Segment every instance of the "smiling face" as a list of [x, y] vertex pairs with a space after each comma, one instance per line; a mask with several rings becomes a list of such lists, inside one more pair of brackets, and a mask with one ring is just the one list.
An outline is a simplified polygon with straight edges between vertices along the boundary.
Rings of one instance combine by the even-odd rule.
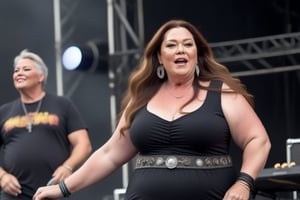
[[167, 70], [168, 77], [185, 78], [190, 78], [194, 77], [195, 69], [197, 62], [197, 48], [194, 39], [192, 35], [186, 28], [181, 27], [173, 28], [166, 32], [163, 41], [161, 45], [160, 52], [158, 56], [159, 62], [164, 65], [166, 72]]
[[15, 87], [17, 90], [28, 89], [39, 87], [42, 87], [42, 83], [44, 79], [44, 75], [40, 72], [37, 69], [33, 60], [26, 58], [24, 59], [20, 59], [16, 64], [14, 69], [13, 78], [14, 83]]

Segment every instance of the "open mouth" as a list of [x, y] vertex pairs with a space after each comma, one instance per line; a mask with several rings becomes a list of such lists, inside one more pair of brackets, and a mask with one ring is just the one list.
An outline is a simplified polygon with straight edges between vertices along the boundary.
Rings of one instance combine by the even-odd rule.
[[187, 63], [187, 59], [183, 58], [179, 58], [175, 60], [175, 63], [178, 64], [183, 64]]
[[23, 78], [19, 78], [15, 80], [18, 82], [18, 83], [23, 82], [26, 80]]

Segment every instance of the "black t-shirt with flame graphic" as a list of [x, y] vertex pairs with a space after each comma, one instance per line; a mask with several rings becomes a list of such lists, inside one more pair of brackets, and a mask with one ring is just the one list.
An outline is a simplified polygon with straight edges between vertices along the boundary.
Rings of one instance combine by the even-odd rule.
[[74, 131], [87, 128], [77, 109], [71, 101], [65, 97], [50, 94], [46, 94], [42, 101], [39, 111], [35, 113], [39, 101], [25, 105], [28, 113], [31, 118], [32, 128], [30, 133], [27, 128], [29, 117], [24, 113], [20, 99], [15, 100], [5, 104], [0, 107], [0, 119], [2, 154], [1, 166], [7, 171], [17, 177], [22, 187], [22, 194], [19, 199], [31, 199], [36, 189], [40, 186], [46, 185], [51, 178], [52, 174], [56, 168], [60, 165], [69, 157], [71, 146], [67, 138], [68, 134]]

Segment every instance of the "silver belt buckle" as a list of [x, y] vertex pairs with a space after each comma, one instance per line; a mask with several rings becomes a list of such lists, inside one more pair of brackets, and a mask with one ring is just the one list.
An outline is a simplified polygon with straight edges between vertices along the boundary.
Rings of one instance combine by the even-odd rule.
[[170, 156], [166, 158], [165, 165], [168, 167], [166, 168], [172, 169], [176, 168], [176, 167], [178, 163], [178, 161], [176, 157], [174, 156]]

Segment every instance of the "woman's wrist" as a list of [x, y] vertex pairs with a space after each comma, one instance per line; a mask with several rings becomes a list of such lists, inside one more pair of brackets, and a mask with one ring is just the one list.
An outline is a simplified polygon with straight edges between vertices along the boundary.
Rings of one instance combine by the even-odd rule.
[[59, 184], [59, 188], [61, 191], [63, 195], [64, 198], [65, 196], [65, 198], [70, 196], [71, 194], [71, 193], [67, 187], [64, 181], [61, 181]]
[[73, 172], [73, 167], [71, 167], [71, 166], [67, 164], [63, 164], [63, 168], [64, 167], [70, 171], [71, 172]]
[[9, 173], [5, 171], [1, 173], [0, 176], [0, 185], [1, 187], [1, 183], [4, 176], [8, 174]]
[[240, 181], [248, 186], [251, 192], [254, 188], [254, 179], [248, 174], [244, 172], [240, 172], [240, 174], [237, 179], [237, 181]]
[[0, 174], [0, 181], [1, 181], [3, 177], [7, 174], [9, 173], [5, 171], [4, 172]]

